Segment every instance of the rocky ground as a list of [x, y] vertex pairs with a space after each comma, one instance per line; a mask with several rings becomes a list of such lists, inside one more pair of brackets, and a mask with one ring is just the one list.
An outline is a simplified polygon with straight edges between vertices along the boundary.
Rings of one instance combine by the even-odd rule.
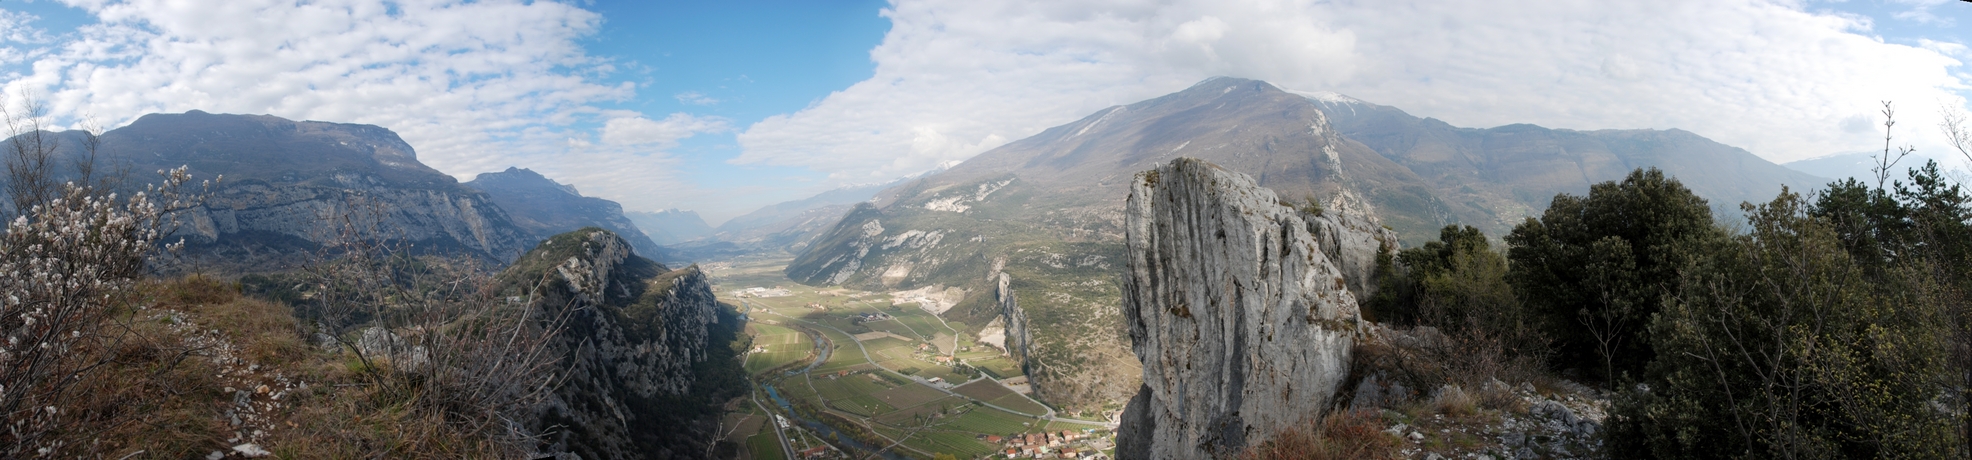
[[1488, 408], [1483, 404], [1471, 409], [1454, 407], [1443, 394], [1449, 390], [1440, 389], [1440, 396], [1402, 407], [1411, 410], [1381, 409], [1384, 421], [1390, 425], [1383, 432], [1400, 438], [1399, 453], [1403, 458], [1430, 459], [1513, 459], [1600, 458], [1604, 456], [1599, 433], [1610, 401], [1593, 390], [1568, 383], [1543, 391], [1530, 384], [1503, 390], [1515, 401], [1498, 408]]

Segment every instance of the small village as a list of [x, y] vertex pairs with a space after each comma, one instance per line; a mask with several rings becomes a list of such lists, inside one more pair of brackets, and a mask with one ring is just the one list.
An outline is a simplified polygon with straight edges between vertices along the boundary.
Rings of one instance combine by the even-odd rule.
[[982, 435], [980, 439], [988, 443], [1004, 446], [1000, 454], [1003, 458], [1062, 458], [1107, 459], [1102, 450], [1113, 447], [1113, 433], [1107, 430], [1085, 429], [1080, 431], [1066, 430], [1055, 432], [1016, 434], [1003, 437], [995, 435]]

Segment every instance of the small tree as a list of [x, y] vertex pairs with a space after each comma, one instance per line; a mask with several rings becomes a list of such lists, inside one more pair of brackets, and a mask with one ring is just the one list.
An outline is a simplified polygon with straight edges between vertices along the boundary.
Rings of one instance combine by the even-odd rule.
[[1705, 243], [1724, 236], [1712, 221], [1708, 203], [1657, 169], [1638, 169], [1619, 182], [1605, 182], [1592, 186], [1587, 197], [1559, 194], [1539, 219], [1528, 218], [1506, 237], [1510, 266], [1507, 279], [1528, 304], [1556, 332], [1555, 366], [1598, 369], [1611, 384], [1623, 373], [1638, 374], [1653, 355], [1643, 326], [1658, 309], [1665, 293], [1675, 289], [1680, 281], [1677, 270], [1689, 263]]
[[[5, 236], [0, 236], [0, 421], [0, 457], [20, 458], [32, 455], [65, 455], [88, 446], [65, 445], [62, 437], [81, 422], [92, 422], [96, 426], [114, 425], [115, 421], [91, 420], [105, 415], [65, 411], [75, 385], [111, 362], [118, 344], [130, 336], [105, 324], [116, 310], [128, 306], [136, 282], [145, 271], [147, 257], [159, 249], [161, 240], [169, 233], [172, 214], [193, 204], [196, 196], [180, 191], [191, 178], [184, 167], [164, 173], [163, 182], [134, 195], [100, 194], [91, 187], [67, 183], [52, 199], [29, 207], [7, 224]], [[163, 246], [174, 251], [178, 243]]]

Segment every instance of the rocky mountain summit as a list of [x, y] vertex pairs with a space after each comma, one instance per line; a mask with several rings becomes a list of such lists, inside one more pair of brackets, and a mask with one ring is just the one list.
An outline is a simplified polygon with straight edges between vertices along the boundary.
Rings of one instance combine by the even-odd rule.
[[[530, 299], [526, 307], [544, 321], [560, 321], [564, 326], [554, 352], [561, 354], [564, 379], [533, 428], [538, 433], [549, 433], [547, 452], [573, 453], [581, 458], [706, 458], [723, 402], [744, 392], [744, 372], [729, 345], [743, 327], [736, 312], [718, 303], [704, 274], [694, 266], [675, 270], [634, 254], [629, 243], [611, 231], [591, 227], [549, 238], [500, 275], [516, 298]], [[548, 281], [538, 292], [524, 292], [538, 280]]]
[[[1143, 363], [1142, 387], [1125, 410], [1119, 430], [1118, 456], [1122, 458], [1219, 458], [1237, 454], [1277, 432], [1320, 415], [1348, 374], [1354, 337], [1363, 326], [1356, 300], [1342, 271], [1332, 260], [1301, 213], [1247, 176], [1196, 159], [1182, 158], [1136, 176], [1125, 210], [1127, 241], [1122, 308], [1134, 351]], [[1330, 233], [1355, 232], [1345, 228], [1328, 228]]]
[[516, 224], [542, 239], [558, 234], [587, 227], [597, 227], [610, 230], [626, 241], [641, 255], [660, 260], [664, 251], [627, 217], [618, 203], [600, 198], [583, 196], [574, 187], [557, 182], [529, 169], [511, 167], [504, 171], [481, 174], [463, 185], [486, 193], [501, 209], [505, 210]]

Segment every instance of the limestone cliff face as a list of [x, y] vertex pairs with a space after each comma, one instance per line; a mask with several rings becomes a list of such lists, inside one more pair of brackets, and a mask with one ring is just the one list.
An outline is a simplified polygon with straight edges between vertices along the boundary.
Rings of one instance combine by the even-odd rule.
[[530, 306], [542, 318], [566, 318], [557, 346], [565, 379], [533, 428], [550, 436], [544, 450], [590, 458], [702, 458], [716, 430], [720, 404], [745, 390], [744, 375], [729, 345], [740, 327], [737, 315], [717, 302], [703, 274], [695, 267], [673, 270], [632, 253], [631, 245], [614, 233], [595, 227], [555, 236], [521, 258], [502, 277], [517, 289], [543, 279]]
[[319, 248], [351, 239], [367, 241], [388, 240], [409, 244], [414, 252], [477, 256], [502, 263], [518, 255], [534, 238], [513, 225], [505, 213], [482, 194], [466, 190], [397, 187], [351, 173], [333, 185], [301, 184], [278, 184], [252, 180], [229, 183], [215, 191], [202, 205], [186, 213], [178, 232], [192, 244], [194, 257], [229, 261], [224, 264], [240, 271], [289, 269], [310, 262]]
[[1355, 332], [1360, 323], [1357, 303], [1344, 278], [1299, 214], [1247, 176], [1195, 159], [1182, 158], [1137, 176], [1126, 204], [1127, 270], [1123, 280], [1123, 310], [1133, 349], [1143, 363], [1143, 387], [1125, 410], [1119, 434], [1119, 458], [1209, 458], [1231, 456], [1285, 428], [1320, 415], [1346, 374]]
[[[99, 167], [129, 167], [130, 179], [140, 184], [154, 178], [150, 172], [184, 166], [198, 180], [224, 177], [203, 205], [184, 214], [176, 235], [189, 243], [180, 266], [160, 266], [163, 270], [191, 269], [241, 273], [290, 270], [311, 262], [327, 247], [350, 239], [368, 242], [389, 240], [408, 252], [477, 257], [501, 265], [525, 251], [540, 238], [527, 232], [485, 194], [460, 185], [456, 180], [419, 162], [414, 148], [388, 129], [370, 125], [290, 120], [264, 115], [215, 114], [193, 111], [180, 114], [150, 114], [101, 136]], [[82, 155], [78, 132], [67, 132], [62, 143], [69, 155]]]

